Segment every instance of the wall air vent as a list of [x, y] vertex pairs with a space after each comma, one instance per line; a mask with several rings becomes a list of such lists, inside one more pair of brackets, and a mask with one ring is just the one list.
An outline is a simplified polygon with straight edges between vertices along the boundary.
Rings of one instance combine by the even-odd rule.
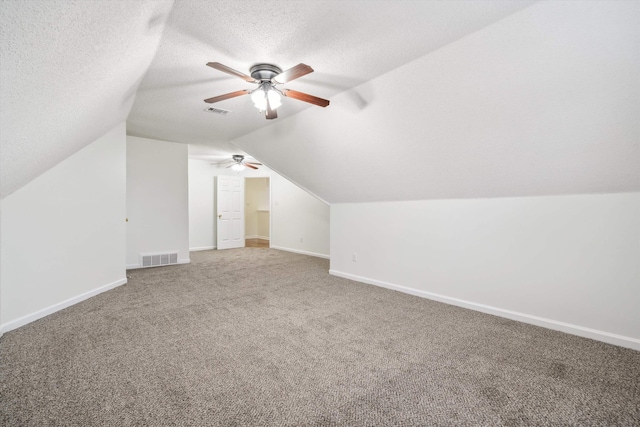
[[222, 115], [226, 115], [232, 111], [228, 110], [213, 107], [209, 106], [211, 107], [207, 107], [204, 111], [216, 114]]
[[177, 252], [171, 252], [167, 253], [140, 254], [140, 266], [144, 268], [148, 267], [152, 267], [169, 265], [178, 264], [178, 256]]

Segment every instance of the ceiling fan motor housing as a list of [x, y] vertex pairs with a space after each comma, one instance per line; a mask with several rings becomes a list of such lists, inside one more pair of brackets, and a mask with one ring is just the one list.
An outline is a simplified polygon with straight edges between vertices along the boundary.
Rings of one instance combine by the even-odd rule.
[[274, 77], [283, 72], [280, 68], [274, 65], [270, 64], [255, 64], [250, 70], [251, 77], [257, 80], [262, 81], [270, 81]]

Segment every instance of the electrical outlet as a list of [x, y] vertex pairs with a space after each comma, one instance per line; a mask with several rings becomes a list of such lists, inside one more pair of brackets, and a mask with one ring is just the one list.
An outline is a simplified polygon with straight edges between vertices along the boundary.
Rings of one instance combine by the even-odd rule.
[[353, 262], [357, 262], [358, 258], [357, 260], [357, 253], [353, 252], [355, 253], [352, 253], [352, 260]]

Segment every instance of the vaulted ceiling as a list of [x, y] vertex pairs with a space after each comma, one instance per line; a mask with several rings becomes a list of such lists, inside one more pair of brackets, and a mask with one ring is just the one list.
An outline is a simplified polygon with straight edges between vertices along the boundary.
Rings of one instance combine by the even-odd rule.
[[30, 1], [6, 0], [0, 3], [0, 196], [6, 196], [95, 140], [126, 119], [133, 103], [138, 86], [154, 56], [167, 17], [172, 5], [171, 1], [134, 1], [60, 0]]
[[[640, 83], [637, 77], [640, 67], [640, 2], [427, 1], [155, 1], [49, 0], [27, 2], [7, 0], [0, 3], [1, 30], [0, 173], [3, 198], [126, 119], [129, 135], [193, 144], [198, 152], [218, 156], [244, 151], [328, 202], [519, 196], [640, 190]], [[268, 62], [285, 69], [304, 62], [316, 71], [284, 86], [332, 100], [326, 109], [285, 98], [277, 120], [266, 121], [245, 96], [214, 104], [231, 112], [223, 116], [205, 112], [204, 98], [253, 87], [242, 80], [206, 66], [212, 60], [246, 73], [255, 63]]]

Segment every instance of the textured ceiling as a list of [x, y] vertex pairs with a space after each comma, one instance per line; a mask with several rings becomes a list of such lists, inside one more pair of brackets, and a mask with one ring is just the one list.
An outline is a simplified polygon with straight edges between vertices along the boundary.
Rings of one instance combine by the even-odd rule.
[[[204, 112], [206, 98], [242, 89], [254, 89], [254, 85], [206, 66], [206, 62], [219, 62], [247, 74], [252, 65], [263, 62], [276, 64], [285, 70], [301, 62], [313, 66], [315, 72], [282, 86], [328, 99], [488, 25], [526, 7], [530, 1], [348, 1], [175, 1], [156, 55], [141, 85], [127, 123], [127, 134], [143, 137], [209, 146], [214, 154], [228, 154], [238, 150], [227, 142], [253, 130], [273, 124], [255, 109], [247, 96], [214, 103], [217, 108], [232, 110], [229, 114], [222, 116]], [[324, 109], [291, 99], [284, 99], [278, 113], [280, 118], [290, 117], [304, 109], [314, 108], [320, 116]], [[405, 77], [418, 83], [421, 75]]]
[[167, 16], [172, 5], [171, 1], [37, 0], [3, 0], [0, 4], [0, 196], [4, 197], [93, 141], [126, 119], [134, 99], [137, 87], [154, 55]]
[[[640, 79], [639, 1], [269, 1], [252, 1], [0, 0], [1, 54], [0, 140], [1, 196], [6, 196], [126, 119], [129, 135], [191, 144], [190, 152], [193, 157], [216, 159], [243, 150], [328, 202], [519, 196], [640, 190]], [[232, 112], [223, 116], [205, 112], [205, 98], [254, 86], [204, 65], [214, 60], [246, 73], [253, 64], [266, 61], [286, 69], [302, 62], [313, 66], [315, 72], [283, 86], [332, 100], [326, 109], [285, 98], [277, 120], [266, 121], [244, 96], [214, 104]]]
[[235, 144], [328, 203], [509, 197], [640, 191], [640, 2], [567, 2], [539, 2], [494, 24], [332, 98], [332, 106], [319, 113], [311, 108], [234, 140]]

